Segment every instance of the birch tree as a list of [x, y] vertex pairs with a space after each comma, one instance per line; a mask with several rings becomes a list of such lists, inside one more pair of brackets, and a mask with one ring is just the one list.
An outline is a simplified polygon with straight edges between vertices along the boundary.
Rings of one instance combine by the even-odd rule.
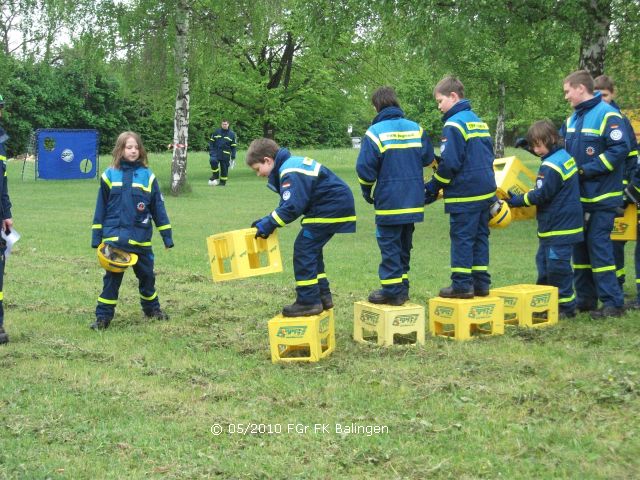
[[176, 96], [174, 122], [173, 155], [172, 161], [171, 190], [172, 194], [179, 195], [186, 185], [187, 167], [187, 159], [190, 93], [189, 88], [188, 49], [189, 23], [191, 11], [189, 0], [178, 0], [176, 11], [176, 28], [175, 51], [176, 71], [179, 83]]

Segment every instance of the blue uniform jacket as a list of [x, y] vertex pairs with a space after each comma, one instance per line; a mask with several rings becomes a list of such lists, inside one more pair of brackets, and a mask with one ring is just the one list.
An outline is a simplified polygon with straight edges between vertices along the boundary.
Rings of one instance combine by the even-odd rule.
[[165, 246], [169, 248], [173, 246], [172, 231], [157, 180], [151, 170], [136, 163], [130, 163], [121, 159], [120, 170], [110, 166], [101, 176], [100, 184], [92, 228], [92, 246], [96, 247], [103, 241], [129, 252], [144, 252], [150, 250], [153, 230], [151, 220], [153, 221], [160, 232]]
[[3, 128], [0, 126], [0, 174], [2, 179], [0, 182], [0, 219], [4, 220], [5, 219], [12, 218], [11, 207], [12, 205], [9, 198], [7, 178], [6, 154], [5, 143], [8, 138]]
[[624, 163], [630, 151], [628, 135], [622, 116], [616, 108], [603, 101], [599, 92], [596, 92], [594, 97], [576, 106], [574, 112], [561, 127], [560, 134], [565, 140], [565, 149], [576, 160], [580, 174], [580, 193], [584, 211], [613, 210], [622, 205], [622, 186]]
[[433, 177], [444, 190], [445, 213], [456, 213], [476, 211], [486, 208], [495, 200], [496, 185], [493, 167], [494, 156], [491, 138], [488, 126], [471, 109], [470, 103], [467, 99], [457, 102], [443, 117], [444, 125], [440, 150], [441, 160]]
[[638, 145], [635, 132], [628, 118], [622, 114], [618, 105], [613, 101], [609, 104], [617, 109], [621, 113], [628, 137], [626, 137], [629, 143], [630, 151], [624, 163], [623, 176], [623, 186], [631, 183], [635, 184], [632, 179], [637, 178], [638, 162]]
[[357, 175], [361, 185], [374, 186], [373, 195], [377, 225], [395, 225], [422, 222], [424, 215], [424, 189], [423, 168], [432, 163], [435, 158], [431, 141], [421, 127], [416, 123], [405, 118], [402, 110], [397, 107], [387, 107], [380, 111], [373, 121], [362, 142], [356, 166]]
[[535, 188], [523, 195], [523, 203], [528, 206], [537, 205], [538, 236], [541, 244], [556, 245], [577, 243], [583, 240], [583, 213], [580, 199], [579, 182], [579, 177], [575, 160], [562, 148], [557, 148], [542, 158], [542, 163], [538, 172]]
[[236, 135], [231, 129], [225, 130], [220, 128], [211, 134], [209, 141], [209, 149], [210, 157], [219, 160], [226, 158], [235, 159], [237, 143]]
[[348, 233], [355, 232], [355, 224], [356, 218], [353, 194], [347, 184], [330, 170], [311, 158], [292, 156], [286, 148], [281, 148], [276, 154], [274, 167], [268, 179], [268, 187], [280, 195], [280, 202], [278, 207], [270, 214], [269, 218], [275, 225], [282, 227], [292, 222], [304, 214], [302, 222], [303, 227], [312, 231], [318, 231], [338, 233]]

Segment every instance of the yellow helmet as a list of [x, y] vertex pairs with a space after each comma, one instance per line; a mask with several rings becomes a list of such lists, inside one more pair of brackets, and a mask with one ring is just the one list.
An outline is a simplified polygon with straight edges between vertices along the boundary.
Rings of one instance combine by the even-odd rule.
[[504, 200], [498, 200], [492, 204], [490, 208], [490, 213], [491, 217], [489, 223], [489, 227], [498, 228], [504, 228], [508, 226], [511, 222], [512, 216], [510, 208]]
[[138, 261], [138, 257], [136, 254], [124, 251], [102, 242], [97, 249], [97, 254], [99, 263], [105, 270], [117, 273], [124, 272], [127, 267], [134, 265]]

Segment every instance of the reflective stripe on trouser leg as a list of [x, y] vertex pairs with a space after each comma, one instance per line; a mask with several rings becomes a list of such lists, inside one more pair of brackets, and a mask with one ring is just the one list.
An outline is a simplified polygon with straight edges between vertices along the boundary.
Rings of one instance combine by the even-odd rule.
[[576, 307], [576, 300], [573, 288], [573, 273], [571, 265], [571, 259], [573, 248], [572, 244], [564, 245], [546, 245], [540, 244], [536, 256], [536, 264], [538, 272], [538, 277], [537, 284], [554, 286], [558, 288], [559, 308], [560, 312], [573, 312]]
[[491, 283], [491, 278], [488, 271], [489, 261], [489, 240], [490, 230], [488, 225], [490, 214], [489, 209], [481, 209], [476, 238], [474, 245], [473, 252], [472, 277], [475, 290], [489, 290]]
[[210, 157], [210, 163], [212, 174], [215, 178], [218, 178], [220, 173], [219, 161], [216, 158]]
[[97, 318], [105, 318], [112, 319], [114, 315], [117, 303], [119, 290], [125, 272], [115, 272], [105, 271], [105, 274], [103, 278], [103, 289], [98, 299], [95, 314]]
[[160, 304], [155, 285], [154, 260], [154, 256], [152, 252], [138, 254], [138, 262], [132, 267], [135, 274], [138, 279], [139, 286], [140, 302], [142, 309], [145, 313], [149, 313], [160, 308]]
[[412, 237], [416, 226], [412, 223], [406, 225], [402, 230], [400, 239], [401, 241], [401, 262], [403, 275], [402, 276], [402, 282], [404, 290], [404, 294], [408, 295], [409, 287], [409, 278], [408, 274], [410, 270], [410, 261], [412, 246]]
[[[474, 280], [472, 274], [474, 265], [479, 266], [483, 265], [482, 260], [488, 261], [488, 251], [484, 251], [488, 248], [488, 208], [476, 212], [450, 213], [450, 232], [451, 246], [450, 250], [451, 262], [451, 279], [454, 290], [461, 291], [468, 291], [474, 288]], [[478, 270], [476, 274], [479, 285], [483, 283], [488, 284], [488, 272]], [[486, 221], [487, 225], [486, 229], [479, 224]], [[475, 262], [474, 256], [478, 257], [479, 263]]]
[[616, 277], [612, 242], [610, 236], [614, 221], [615, 216], [615, 212], [607, 211], [595, 211], [591, 213], [589, 221], [589, 227], [585, 235], [588, 253], [591, 261], [592, 275], [598, 297], [604, 306], [622, 307], [624, 303], [622, 290]]
[[325, 287], [328, 289], [328, 282], [324, 273], [324, 266], [322, 250], [328, 241], [333, 237], [333, 233], [324, 233], [312, 232], [308, 229], [304, 228], [298, 234], [294, 243], [294, 247], [293, 264], [296, 283], [297, 302], [303, 304], [316, 304], [320, 303], [320, 294], [321, 288], [319, 284], [321, 281], [323, 285], [323, 292]]
[[230, 156], [223, 154], [223, 156], [221, 160], [220, 161], [220, 180], [224, 182], [226, 182], [228, 178], [228, 173], [230, 161]]
[[384, 293], [388, 296], [398, 296], [404, 294], [405, 288], [403, 284], [403, 278], [404, 270], [403, 261], [409, 262], [410, 255], [410, 251], [403, 252], [403, 248], [408, 248], [411, 243], [410, 239], [413, 231], [413, 224], [406, 224], [404, 225], [377, 225], [376, 230], [376, 238], [381, 254], [381, 261], [378, 272], [381, 286]]
[[620, 285], [624, 284], [626, 275], [625, 266], [624, 249], [627, 241], [612, 241], [614, 261], [616, 268], [616, 275], [618, 279]]

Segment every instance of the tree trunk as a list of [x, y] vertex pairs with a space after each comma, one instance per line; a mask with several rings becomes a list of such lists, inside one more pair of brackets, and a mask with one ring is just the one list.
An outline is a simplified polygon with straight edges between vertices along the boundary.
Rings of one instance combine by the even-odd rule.
[[178, 196], [183, 190], [186, 184], [187, 168], [187, 158], [189, 115], [189, 103], [190, 99], [188, 65], [188, 42], [190, 11], [189, 0], [179, 0], [176, 11], [176, 68], [179, 80], [175, 105], [173, 151], [171, 183], [171, 193]]
[[611, 23], [611, 0], [590, 0], [585, 2], [588, 14], [588, 18], [590, 18], [589, 27], [584, 30], [581, 41], [579, 68], [589, 71], [594, 78], [604, 73], [605, 67], [605, 58], [609, 32]]
[[500, 81], [498, 88], [498, 113], [496, 126], [495, 141], [494, 151], [497, 158], [501, 158], [504, 157], [504, 141], [505, 119], [505, 84]]

